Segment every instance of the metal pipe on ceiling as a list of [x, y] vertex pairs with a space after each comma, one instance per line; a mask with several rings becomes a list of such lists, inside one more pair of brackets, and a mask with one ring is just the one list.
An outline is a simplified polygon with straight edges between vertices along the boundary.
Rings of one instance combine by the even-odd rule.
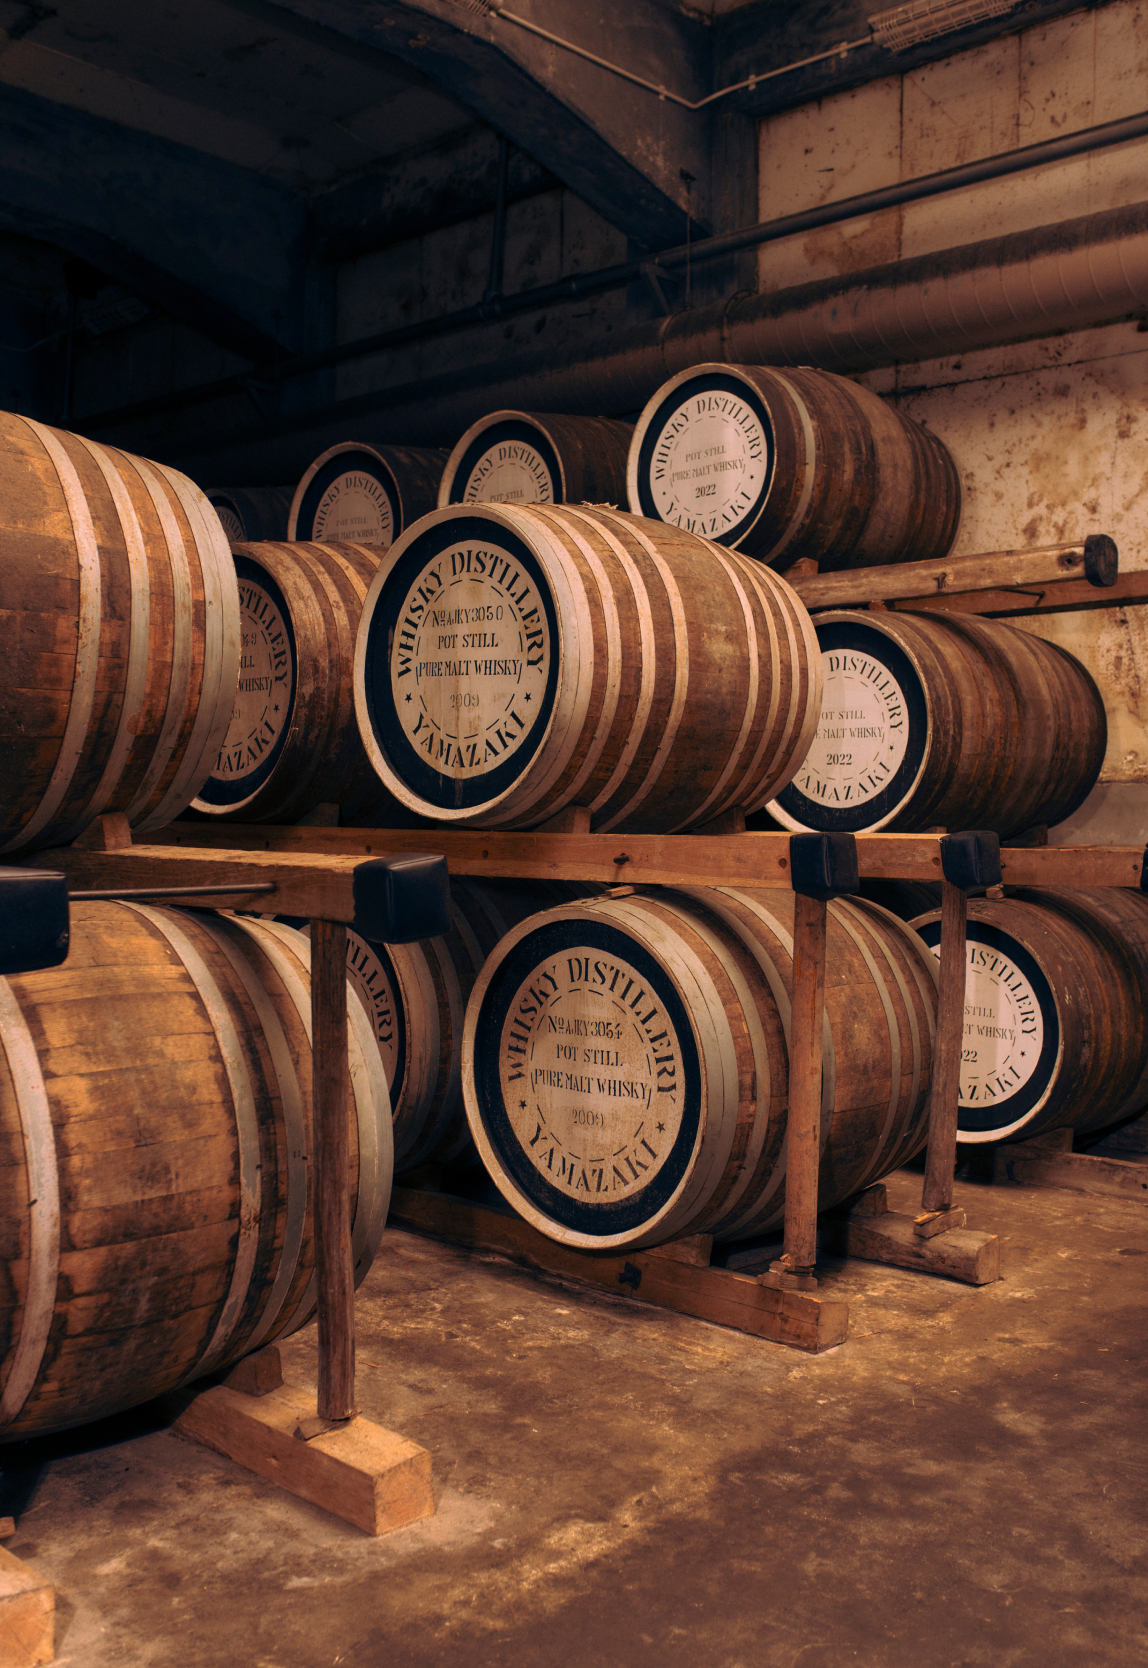
[[620, 334], [606, 351], [574, 353], [557, 362], [537, 354], [475, 366], [347, 400], [320, 413], [218, 441], [210, 450], [179, 460], [193, 477], [217, 473], [226, 459], [257, 473], [274, 469], [286, 436], [316, 450], [355, 429], [376, 439], [439, 444], [497, 406], [584, 414], [620, 415], [638, 410], [663, 381], [698, 362], [809, 365], [852, 373], [1148, 315], [1148, 201], [771, 294], [741, 294], [723, 303], [647, 323]]

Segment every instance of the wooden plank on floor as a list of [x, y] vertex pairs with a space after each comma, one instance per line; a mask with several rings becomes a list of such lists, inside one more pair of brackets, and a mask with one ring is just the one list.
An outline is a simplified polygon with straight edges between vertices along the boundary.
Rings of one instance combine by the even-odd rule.
[[693, 1266], [653, 1252], [605, 1253], [578, 1250], [551, 1240], [525, 1221], [449, 1196], [395, 1187], [388, 1224], [428, 1234], [474, 1249], [497, 1252], [549, 1272], [614, 1293], [815, 1353], [845, 1342], [849, 1307], [843, 1300], [761, 1286], [755, 1278], [721, 1269]]
[[0, 1668], [36, 1668], [53, 1660], [55, 1636], [55, 1595], [53, 1586], [31, 1566], [0, 1547]]
[[995, 1235], [958, 1227], [929, 1238], [919, 1236], [912, 1216], [890, 1212], [877, 1216], [842, 1216], [835, 1243], [847, 1256], [939, 1275], [977, 1286], [996, 1282], [1000, 1277], [999, 1238]]
[[219, 1384], [198, 1393], [171, 1426], [172, 1433], [205, 1446], [376, 1537], [434, 1514], [430, 1454], [409, 1440], [358, 1416], [334, 1426], [317, 1418], [316, 1395], [288, 1385], [255, 1398]]
[[1148, 1202], [1148, 1166], [1133, 1161], [1049, 1149], [1034, 1142], [1000, 1146], [994, 1156], [993, 1182], [1055, 1187]]

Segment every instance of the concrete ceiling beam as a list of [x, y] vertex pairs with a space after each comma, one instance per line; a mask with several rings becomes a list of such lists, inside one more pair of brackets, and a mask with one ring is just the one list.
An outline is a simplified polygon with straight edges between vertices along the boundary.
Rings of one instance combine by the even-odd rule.
[[[544, 167], [605, 218], [645, 247], [656, 248], [684, 239], [687, 207], [691, 212], [695, 236], [711, 229], [710, 116], [674, 104], [505, 21], [485, 15], [459, 0], [274, 0], [275, 8], [316, 22], [417, 68]], [[579, 0], [517, 0], [513, 9], [553, 32], [694, 100], [710, 91], [712, 31], [702, 23], [652, 0], [628, 0], [625, 6]]]
[[249, 359], [302, 348], [305, 205], [293, 193], [230, 163], [11, 87], [0, 89], [0, 227], [44, 240], [88, 260], [142, 298]]
[[[490, 129], [474, 127], [417, 152], [405, 152], [330, 188], [311, 200], [311, 246], [314, 253], [326, 259], [345, 260], [407, 238], [413, 238], [491, 210], [496, 198], [499, 150], [498, 139]], [[516, 203], [560, 184], [546, 168], [516, 149], [510, 155], [507, 200]]]

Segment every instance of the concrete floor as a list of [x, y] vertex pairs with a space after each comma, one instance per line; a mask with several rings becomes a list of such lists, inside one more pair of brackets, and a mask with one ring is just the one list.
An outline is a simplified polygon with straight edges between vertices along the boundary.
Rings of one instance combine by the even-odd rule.
[[[359, 1296], [359, 1394], [364, 1413], [432, 1450], [438, 1513], [427, 1522], [374, 1541], [136, 1415], [67, 1437], [0, 1450], [7, 1504], [19, 1517], [11, 1551], [34, 1562], [58, 1587], [60, 1668], [553, 1668], [558, 1665], [676, 1668], [1050, 1668], [1148, 1663], [1148, 1533], [1145, 1510], [1148, 1206], [1060, 1191], [962, 1184], [956, 1189], [973, 1225], [1002, 1234], [1005, 1279], [980, 1291], [860, 1262], [836, 1265], [826, 1284], [850, 1298], [852, 1335], [844, 1346], [815, 1358], [708, 1324], [593, 1293], [392, 1230]], [[283, 1348], [288, 1379], [314, 1385], [313, 1329]], [[913, 1208], [920, 1178], [903, 1172], [890, 1182], [891, 1207]]]

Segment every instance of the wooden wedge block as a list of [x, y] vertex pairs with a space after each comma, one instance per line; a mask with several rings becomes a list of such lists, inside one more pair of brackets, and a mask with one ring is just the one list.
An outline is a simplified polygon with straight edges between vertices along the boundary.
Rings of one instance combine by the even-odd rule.
[[993, 1182], [1056, 1187], [1148, 1202], [1148, 1165], [1134, 1161], [1051, 1149], [1032, 1142], [1003, 1146], [997, 1149], [994, 1157]]
[[659, 1256], [693, 1266], [708, 1267], [712, 1259], [713, 1236], [705, 1234], [693, 1234], [650, 1249], [646, 1254], [650, 1256]]
[[0, 1668], [34, 1668], [54, 1660], [55, 1598], [53, 1586], [32, 1567], [0, 1547]]
[[940, 1235], [966, 1226], [966, 1212], [962, 1209], [951, 1208], [941, 1211], [926, 1212], [914, 1218], [914, 1230], [918, 1237], [928, 1240]]
[[249, 1396], [263, 1396], [283, 1385], [280, 1351], [275, 1345], [268, 1345], [239, 1361], [225, 1376], [222, 1381], [228, 1387]]
[[198, 1394], [171, 1426], [173, 1433], [219, 1452], [268, 1480], [377, 1537], [434, 1514], [430, 1454], [411, 1441], [357, 1416], [330, 1430], [302, 1439], [295, 1432], [317, 1418], [316, 1395], [287, 1385], [258, 1397], [246, 1395], [219, 1384]]
[[914, 1218], [905, 1214], [887, 1212], [879, 1215], [849, 1216], [839, 1219], [843, 1230], [843, 1248], [847, 1256], [943, 1275], [967, 1284], [983, 1285], [1000, 1279], [999, 1241], [998, 1236], [958, 1227], [928, 1240], [917, 1235]]

